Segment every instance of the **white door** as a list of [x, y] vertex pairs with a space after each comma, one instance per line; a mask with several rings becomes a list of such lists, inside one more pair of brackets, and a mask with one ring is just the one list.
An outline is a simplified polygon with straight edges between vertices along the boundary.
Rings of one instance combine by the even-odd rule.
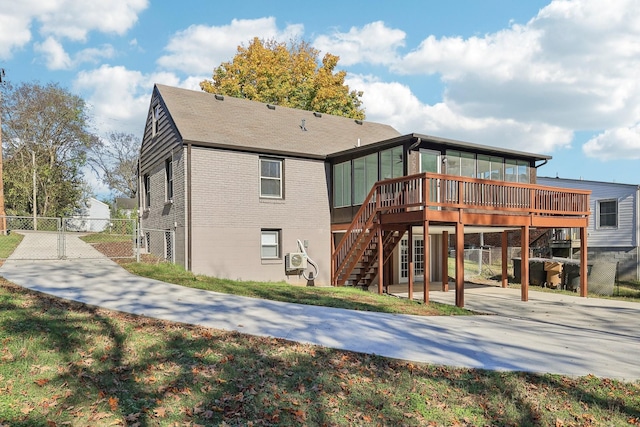
[[[413, 251], [414, 273], [414, 281], [424, 281], [424, 257], [425, 249], [423, 236], [417, 236], [413, 235]], [[408, 280], [409, 262], [408, 251], [408, 237], [406, 236], [402, 238], [400, 245], [399, 255], [400, 277], [400, 282], [405, 284]]]

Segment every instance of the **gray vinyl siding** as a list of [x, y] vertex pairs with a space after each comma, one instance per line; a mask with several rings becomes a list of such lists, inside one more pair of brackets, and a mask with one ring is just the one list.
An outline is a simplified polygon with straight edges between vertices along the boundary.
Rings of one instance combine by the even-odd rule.
[[[308, 241], [308, 255], [319, 264], [320, 271], [316, 280], [317, 285], [330, 284], [330, 223], [328, 194], [324, 162], [286, 157], [268, 157], [283, 159], [283, 199], [260, 198], [259, 154], [194, 147], [192, 151], [192, 235], [193, 241], [192, 270], [196, 273], [231, 279], [269, 281], [284, 281], [297, 284], [306, 284], [305, 280], [296, 276], [285, 276], [284, 255], [289, 252], [297, 252], [297, 239]], [[280, 258], [275, 260], [262, 260], [260, 238], [262, 229], [281, 229]]]
[[[601, 182], [538, 177], [538, 184], [565, 188], [584, 189], [592, 191], [590, 198], [590, 208], [591, 214], [589, 218], [588, 235], [588, 244], [589, 248], [602, 247], [638, 247], [637, 234], [638, 214], [637, 209], [638, 185], [633, 185]], [[616, 200], [618, 209], [617, 222], [617, 227], [598, 227], [598, 202], [604, 200]]]

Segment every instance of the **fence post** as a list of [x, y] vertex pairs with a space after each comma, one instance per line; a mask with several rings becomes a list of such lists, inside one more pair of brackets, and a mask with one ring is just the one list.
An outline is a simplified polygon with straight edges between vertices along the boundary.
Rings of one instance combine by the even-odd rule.
[[58, 258], [60, 259], [64, 259], [65, 255], [65, 223], [63, 219], [64, 218], [57, 218], [58, 237]]

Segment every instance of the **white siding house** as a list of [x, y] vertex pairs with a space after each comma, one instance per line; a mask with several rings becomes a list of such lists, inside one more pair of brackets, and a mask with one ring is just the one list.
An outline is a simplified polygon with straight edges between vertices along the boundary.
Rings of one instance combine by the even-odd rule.
[[110, 225], [111, 211], [109, 205], [92, 197], [87, 200], [85, 205], [77, 211], [75, 215], [66, 222], [67, 229], [71, 231], [88, 232], [100, 232], [105, 230]]
[[587, 234], [588, 255], [590, 260], [606, 260], [618, 263], [618, 277], [622, 280], [640, 280], [640, 215], [640, 185], [554, 178], [538, 177], [538, 184], [560, 187], [591, 190], [590, 207], [591, 212]]

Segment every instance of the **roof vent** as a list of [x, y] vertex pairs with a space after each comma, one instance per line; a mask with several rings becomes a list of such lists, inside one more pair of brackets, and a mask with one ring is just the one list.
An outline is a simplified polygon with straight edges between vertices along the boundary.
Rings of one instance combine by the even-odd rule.
[[267, 104], [267, 108], [271, 110], [275, 110], [276, 108], [276, 106], [272, 104]]
[[215, 99], [220, 101], [224, 100], [224, 96], [219, 94], [215, 94], [214, 97], [215, 95]]
[[307, 131], [306, 127], [305, 126], [306, 121], [307, 120], [303, 119], [301, 121], [300, 127], [302, 130], [303, 131]]
[[363, 123], [363, 121], [358, 119], [355, 119], [355, 123], [359, 125], [362, 125]]
[[316, 117], [322, 117], [322, 113], [318, 112], [314, 112], [313, 115]]

